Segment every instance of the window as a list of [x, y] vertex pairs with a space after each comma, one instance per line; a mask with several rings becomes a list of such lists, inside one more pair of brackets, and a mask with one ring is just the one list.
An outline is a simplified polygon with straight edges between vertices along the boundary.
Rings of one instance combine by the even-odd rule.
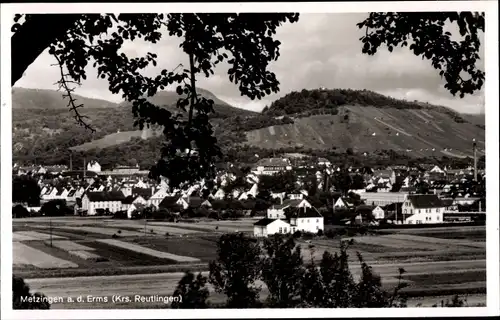
[[319, 226], [316, 226], [316, 230], [319, 230]]
[[308, 218], [307, 221], [308, 224], [310, 222]]
[[316, 222], [319, 223], [319, 219], [316, 219]]
[[282, 227], [279, 227], [279, 233], [282, 233]]
[[439, 221], [439, 216], [436, 216], [436, 221]]
[[287, 233], [288, 229], [287, 231], [287, 227], [284, 228], [284, 233]]

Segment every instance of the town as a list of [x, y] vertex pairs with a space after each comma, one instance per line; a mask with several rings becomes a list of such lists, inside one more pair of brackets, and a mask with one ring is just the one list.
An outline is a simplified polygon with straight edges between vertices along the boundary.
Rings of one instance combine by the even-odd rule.
[[[229, 164], [221, 165], [215, 184], [202, 182], [179, 189], [170, 190], [165, 181], [157, 183], [147, 177], [148, 171], [135, 167], [119, 166], [108, 171], [102, 170], [98, 162], [90, 161], [83, 171], [71, 171], [65, 166], [14, 167], [14, 174], [21, 179], [34, 178], [39, 188], [39, 201], [15, 203], [13, 217], [21, 217], [41, 215], [51, 216], [65, 214], [96, 216], [111, 215], [117, 218], [136, 219], [140, 218], [173, 219], [201, 217], [219, 219], [250, 217], [263, 217], [254, 224], [254, 236], [264, 236], [276, 233], [293, 233], [297, 231], [316, 233], [325, 231], [325, 224], [432, 224], [460, 222], [484, 219], [486, 205], [484, 188], [485, 184], [485, 171], [470, 167], [462, 169], [441, 168], [436, 165], [422, 165], [419, 169], [401, 166], [377, 169], [367, 168], [338, 168], [325, 158], [319, 158], [314, 162], [310, 157], [291, 160], [285, 157], [260, 159], [253, 167], [242, 168]], [[55, 208], [53, 204], [62, 204], [64, 208], [53, 211], [47, 208]]]

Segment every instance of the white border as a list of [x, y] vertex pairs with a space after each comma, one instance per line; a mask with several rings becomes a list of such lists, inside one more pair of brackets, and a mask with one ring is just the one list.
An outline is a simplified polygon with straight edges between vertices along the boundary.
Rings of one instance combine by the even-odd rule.
[[408, 11], [486, 11], [485, 61], [486, 71], [486, 143], [488, 156], [486, 160], [487, 178], [488, 217], [487, 230], [487, 308], [426, 308], [380, 309], [375, 312], [369, 309], [338, 309], [334, 311], [329, 309], [249, 309], [244, 311], [223, 309], [201, 310], [85, 310], [12, 311], [11, 275], [12, 271], [12, 222], [10, 212], [12, 205], [12, 153], [10, 63], [10, 26], [6, 23], [1, 29], [1, 147], [1, 201], [2, 207], [1, 240], [1, 261], [2, 267], [1, 296], [2, 318], [11, 319], [86, 319], [101, 318], [105, 319], [170, 318], [230, 318], [248, 317], [252, 318], [303, 317], [383, 317], [461, 316], [482, 316], [499, 314], [499, 241], [498, 166], [499, 153], [498, 140], [498, 1], [439, 1], [405, 2], [354, 2], [308, 3], [199, 3], [176, 3], [160, 4], [142, 3], [138, 4], [126, 3], [93, 3], [87, 6], [81, 3], [60, 4], [48, 3], [1, 4], [1, 21], [11, 21], [14, 13], [80, 13], [83, 7], [87, 13], [116, 12], [117, 6], [124, 13], [169, 12], [274, 12], [278, 11], [287, 12], [317, 13], [333, 12]]

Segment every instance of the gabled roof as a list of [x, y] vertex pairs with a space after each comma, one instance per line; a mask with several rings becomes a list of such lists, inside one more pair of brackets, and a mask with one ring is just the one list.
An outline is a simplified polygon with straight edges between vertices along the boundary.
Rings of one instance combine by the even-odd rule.
[[131, 195], [128, 196], [124, 199], [122, 201], [123, 204], [132, 204], [136, 197]]
[[179, 200], [180, 196], [176, 195], [178, 196], [169, 196], [165, 197], [160, 203], [159, 206], [161, 208], [167, 208], [172, 207], [178, 205], [175, 203]]
[[297, 218], [319, 218], [323, 217], [317, 210], [317, 209], [313, 207], [309, 208], [305, 207], [300, 207], [302, 208], [297, 208], [296, 215]]
[[287, 207], [295, 207], [299, 205], [303, 200], [304, 199], [285, 199], [282, 204], [276, 205], [273, 207], [276, 209], [283, 209]]
[[408, 200], [412, 203], [413, 207], [418, 208], [430, 208], [443, 207], [443, 203], [442, 202], [436, 195], [408, 195]]

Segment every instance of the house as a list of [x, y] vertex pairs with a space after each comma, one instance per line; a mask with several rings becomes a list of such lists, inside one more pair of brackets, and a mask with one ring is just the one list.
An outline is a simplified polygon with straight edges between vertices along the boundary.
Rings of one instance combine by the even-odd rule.
[[333, 206], [333, 210], [339, 209], [343, 209], [352, 208], [353, 206], [352, 200], [348, 198], [343, 197], [339, 197], [334, 203]]
[[372, 178], [379, 183], [384, 182], [389, 182], [393, 185], [396, 181], [396, 176], [395, 171], [391, 169], [392, 170], [377, 170], [373, 172]]
[[390, 192], [392, 189], [392, 184], [389, 182], [381, 182], [383, 183], [378, 183], [376, 186], [377, 192]]
[[159, 203], [158, 208], [161, 209], [165, 209], [171, 211], [178, 212], [182, 210], [187, 209], [187, 205], [180, 196], [168, 196], [164, 198], [163, 198], [161, 202]]
[[419, 194], [417, 195], [409, 195], [407, 199], [403, 203], [402, 209], [402, 213], [406, 216], [403, 223], [408, 224], [439, 223], [443, 223], [443, 216], [445, 209], [443, 202], [435, 195], [425, 195]]
[[364, 192], [359, 194], [362, 201], [369, 205], [384, 206], [389, 205], [393, 203], [404, 202], [408, 196], [408, 193], [402, 192]]
[[166, 189], [167, 188], [161, 188], [154, 192], [153, 195], [149, 198], [148, 202], [150, 203], [147, 203], [154, 206], [158, 209], [159, 205], [163, 199], [170, 195], [169, 194]]
[[188, 197], [186, 200], [187, 204], [188, 202], [188, 207], [193, 209], [197, 209], [201, 207], [210, 208], [212, 207], [211, 203], [209, 201], [199, 197]]
[[139, 210], [147, 205], [147, 201], [142, 197], [140, 195], [136, 195], [136, 196], [131, 195], [126, 197], [126, 198], [122, 200], [122, 209], [120, 210], [127, 211], [127, 214], [128, 218], [132, 218], [132, 214], [135, 210]]
[[221, 188], [220, 188], [213, 194], [213, 198], [217, 200], [221, 200], [225, 198], [225, 193], [223, 189]]
[[330, 161], [324, 158], [320, 157], [321, 158], [318, 158], [317, 162], [318, 166], [323, 166], [330, 167], [332, 165]]
[[385, 218], [385, 213], [383, 209], [379, 206], [367, 205], [360, 205], [356, 207], [356, 213], [358, 213], [365, 217], [371, 215], [372, 215], [374, 220], [381, 220]]
[[441, 199], [442, 202], [445, 208], [445, 213], [455, 212], [459, 212], [458, 205], [453, 199]]
[[307, 200], [303, 199], [286, 199], [288, 200], [284, 200], [281, 204], [276, 205], [272, 205], [271, 207], [267, 209], [267, 217], [271, 219], [285, 219], [285, 215], [284, 213], [285, 209], [290, 208], [297, 208], [306, 207], [311, 208], [312, 206]]
[[257, 196], [258, 192], [258, 186], [255, 182], [249, 191], [241, 193], [239, 197], [238, 196], [238, 200], [245, 200], [249, 199], [249, 197], [255, 198]]
[[118, 191], [119, 192], [86, 192], [82, 199], [82, 209], [87, 212], [88, 215], [95, 215], [97, 209], [101, 209], [108, 210], [113, 213], [122, 210], [122, 202], [125, 198], [122, 192]]
[[264, 218], [254, 223], [254, 237], [267, 237], [268, 235], [272, 235], [278, 233], [284, 234], [291, 233], [291, 227], [289, 223], [285, 220], [277, 219]]
[[87, 171], [97, 172], [101, 172], [101, 167], [99, 163], [97, 161], [93, 160], [87, 164]]
[[437, 165], [433, 167], [429, 172], [434, 173], [444, 174], [446, 172], [440, 168], [439, 169], [439, 165], [438, 167]]
[[302, 206], [304, 207], [298, 207], [294, 214], [289, 220], [281, 219], [274, 219], [267, 217], [258, 221], [254, 225], [254, 236], [259, 237], [264, 237], [278, 233], [285, 234], [289, 233], [294, 234], [296, 231], [316, 233], [320, 230], [324, 230], [324, 217], [313, 207]]
[[292, 169], [291, 163], [289, 159], [285, 158], [265, 158], [260, 160], [259, 160], [254, 168], [253, 173], [257, 175], [274, 175], [274, 174]]

